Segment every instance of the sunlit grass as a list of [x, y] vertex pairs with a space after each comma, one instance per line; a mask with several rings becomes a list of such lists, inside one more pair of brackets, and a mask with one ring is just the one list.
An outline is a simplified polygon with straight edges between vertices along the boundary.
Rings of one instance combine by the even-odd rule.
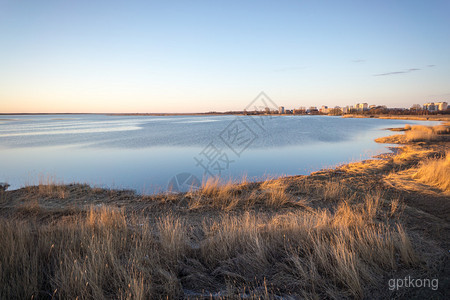
[[433, 126], [415, 125], [405, 125], [404, 130], [405, 130], [404, 134], [385, 137], [379, 138], [374, 141], [382, 143], [402, 143], [423, 142], [444, 141], [448, 139], [450, 132], [450, 126], [447, 122], [447, 124]]
[[412, 177], [422, 182], [435, 186], [443, 190], [443, 191], [450, 192], [450, 152], [447, 152], [445, 156], [441, 158], [429, 158], [421, 162], [418, 170]]

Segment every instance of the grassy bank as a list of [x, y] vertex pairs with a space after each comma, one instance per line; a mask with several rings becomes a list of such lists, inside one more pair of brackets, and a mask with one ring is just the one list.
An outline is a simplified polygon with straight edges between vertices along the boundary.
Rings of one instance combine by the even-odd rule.
[[381, 143], [387, 143], [404, 144], [420, 142], [450, 142], [450, 123], [446, 123], [448, 124], [434, 126], [414, 125], [413, 126], [407, 125], [403, 128], [395, 128], [390, 130], [395, 131], [404, 131], [404, 134], [398, 134], [390, 136], [378, 138], [374, 141]]
[[[449, 160], [447, 132], [431, 128], [431, 132], [440, 138], [405, 141], [395, 154], [314, 173], [308, 176], [296, 176], [254, 183], [246, 182], [221, 184], [213, 180], [206, 182], [201, 190], [183, 194], [165, 194], [153, 196], [141, 196], [129, 191], [106, 190], [79, 184], [63, 185], [47, 182], [13, 191], [0, 192], [0, 295], [0, 299], [53, 298], [138, 299], [161, 298], [223, 299], [234, 298], [388, 298], [429, 297], [444, 299], [448, 286], [448, 277], [449, 221]], [[390, 279], [406, 277], [439, 279], [439, 289], [390, 288]]]

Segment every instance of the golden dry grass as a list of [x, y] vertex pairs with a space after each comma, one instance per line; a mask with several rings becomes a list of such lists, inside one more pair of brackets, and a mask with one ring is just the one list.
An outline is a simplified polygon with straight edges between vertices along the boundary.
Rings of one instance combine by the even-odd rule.
[[226, 211], [230, 211], [239, 208], [248, 208], [257, 205], [262, 205], [266, 207], [277, 208], [288, 206], [292, 206], [303, 205], [304, 203], [292, 195], [287, 191], [288, 185], [281, 180], [268, 179], [259, 184], [257, 189], [255, 186], [257, 185], [248, 183], [245, 178], [238, 182], [234, 182], [230, 181], [223, 183], [217, 178], [210, 178], [203, 183], [201, 188], [196, 191], [192, 191], [187, 194], [189, 201], [188, 206], [192, 209], [212, 208]]
[[211, 177], [202, 183], [202, 187], [198, 190], [189, 192], [187, 195], [189, 199], [189, 205], [190, 209], [200, 209], [206, 207], [221, 209], [227, 211], [234, 209], [240, 204], [240, 199], [239, 195], [245, 190], [247, 184], [245, 180], [240, 183], [235, 183], [230, 181], [223, 183], [217, 178]]
[[441, 135], [450, 133], [450, 127], [445, 125], [430, 126], [418, 125], [413, 125], [409, 131], [405, 132], [405, 137], [408, 142], [425, 141], [435, 141], [440, 139]]
[[[0, 229], [2, 236], [0, 247], [0, 298], [15, 299], [32, 298], [121, 298], [125, 299], [178, 298], [184, 296], [187, 289], [205, 288], [211, 291], [220, 292], [227, 297], [242, 296], [245, 290], [255, 297], [274, 295], [298, 295], [309, 298], [322, 297], [346, 297], [363, 298], [365, 286], [377, 280], [377, 274], [397, 269], [397, 255], [403, 265], [415, 265], [417, 261], [408, 236], [400, 225], [391, 225], [388, 220], [389, 209], [382, 209], [381, 193], [374, 192], [368, 194], [363, 202], [352, 205], [345, 201], [340, 201], [334, 210], [317, 209], [271, 214], [251, 212], [240, 214], [223, 214], [219, 217], [202, 223], [189, 223], [187, 219], [170, 214], [161, 216], [152, 224], [144, 216], [129, 215], [122, 209], [106, 206], [91, 206], [84, 212], [49, 222], [28, 221], [0, 218]], [[263, 187], [273, 190], [272, 183]]]
[[37, 193], [31, 186], [27, 186], [27, 188], [31, 194], [37, 195], [41, 197], [49, 197], [53, 198], [64, 199], [69, 196], [66, 187], [62, 182], [58, 182], [54, 177], [50, 176], [46, 176], [40, 175], [39, 178], [39, 182], [37, 186]]
[[417, 171], [412, 177], [424, 183], [435, 186], [439, 188], [448, 193], [450, 193], [450, 152], [447, 152], [445, 156], [440, 158], [429, 158], [421, 162], [419, 167]]
[[261, 193], [257, 197], [263, 201], [266, 206], [276, 208], [282, 207], [288, 205], [303, 204], [303, 202], [296, 203], [296, 198], [287, 191], [288, 187], [287, 183], [280, 180], [266, 180], [260, 185], [260, 189]]
[[432, 126], [416, 125], [405, 125], [405, 133], [401, 135], [396, 135], [379, 138], [374, 141], [382, 143], [393, 143], [404, 144], [414, 142], [426, 142], [445, 141], [449, 139], [450, 129], [450, 125], [446, 124], [441, 125]]

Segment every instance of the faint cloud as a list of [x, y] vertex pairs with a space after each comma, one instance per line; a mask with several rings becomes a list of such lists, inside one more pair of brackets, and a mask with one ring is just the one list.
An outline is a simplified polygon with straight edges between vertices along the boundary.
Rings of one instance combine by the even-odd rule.
[[416, 68], [412, 68], [402, 71], [387, 72], [387, 73], [374, 74], [373, 76], [382, 76], [395, 75], [408, 73], [421, 70], [422, 69]]
[[356, 60], [352, 60], [353, 63], [362, 63], [367, 61], [364, 59], [358, 59]]
[[[400, 71], [389, 72], [385, 73], [375, 74], [372, 76], [382, 76], [395, 75], [408, 73], [416, 71], [423, 70], [419, 68], [411, 68], [406, 70]], [[426, 68], [431, 68], [437, 66], [433, 64], [429, 64], [431, 65], [427, 65]]]

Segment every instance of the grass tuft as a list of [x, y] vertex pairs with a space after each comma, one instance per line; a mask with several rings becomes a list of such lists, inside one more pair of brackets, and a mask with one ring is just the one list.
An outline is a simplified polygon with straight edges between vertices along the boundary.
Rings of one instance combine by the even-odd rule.
[[445, 156], [441, 158], [430, 158], [426, 159], [420, 163], [419, 168], [413, 176], [413, 178], [418, 180], [424, 183], [432, 185], [437, 187], [450, 194], [450, 152], [446, 152]]

